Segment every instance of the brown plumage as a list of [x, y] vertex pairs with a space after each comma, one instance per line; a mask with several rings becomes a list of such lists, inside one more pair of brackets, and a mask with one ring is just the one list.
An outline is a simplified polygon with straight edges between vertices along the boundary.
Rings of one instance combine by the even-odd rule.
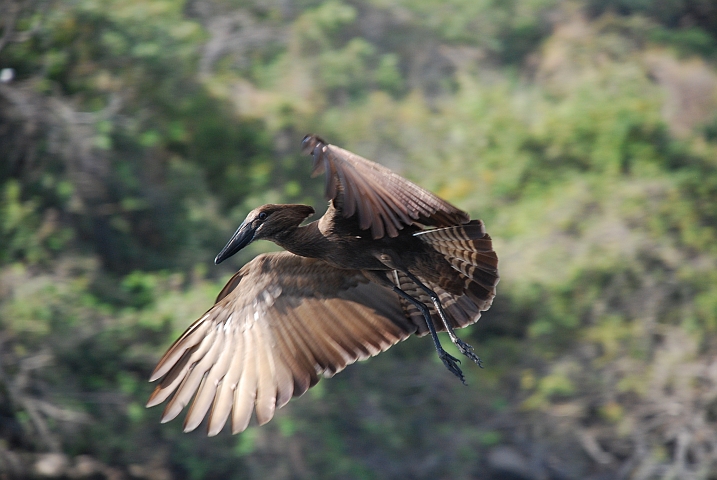
[[253, 241], [266, 238], [285, 248], [287, 252], [260, 255], [243, 267], [220, 292], [214, 306], [198, 320], [169, 348], [153, 372], [150, 381], [160, 380], [147, 405], [152, 407], [170, 398], [161, 421], [173, 420], [194, 397], [184, 423], [185, 431], [194, 430], [208, 414], [208, 435], [216, 435], [229, 420], [234, 434], [245, 430], [254, 410], [259, 424], [269, 422], [276, 410], [318, 382], [320, 374], [328, 378], [354, 362], [377, 354], [411, 335], [431, 333], [436, 349], [445, 366], [463, 381], [457, 359], [444, 351], [435, 332], [447, 331], [460, 352], [480, 364], [471, 347], [457, 338], [452, 330], [474, 323], [491, 304], [498, 281], [497, 258], [483, 223], [382, 166], [309, 135], [303, 141], [303, 150], [314, 157], [314, 173], [325, 172], [329, 209], [318, 221], [301, 225], [315, 210], [305, 205], [265, 205], [252, 211], [214, 261], [218, 264]]

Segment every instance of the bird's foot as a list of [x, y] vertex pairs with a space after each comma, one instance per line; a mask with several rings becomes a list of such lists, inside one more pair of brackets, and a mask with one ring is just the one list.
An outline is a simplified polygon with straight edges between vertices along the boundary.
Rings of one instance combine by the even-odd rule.
[[466, 384], [464, 376], [461, 369], [459, 367], [460, 360], [447, 353], [445, 350], [441, 349], [439, 352], [439, 357], [442, 361], [446, 368], [459, 378], [464, 385]]
[[455, 345], [461, 353], [473, 361], [481, 368], [483, 368], [482, 362], [480, 358], [474, 353], [474, 348], [457, 337], [454, 343]]

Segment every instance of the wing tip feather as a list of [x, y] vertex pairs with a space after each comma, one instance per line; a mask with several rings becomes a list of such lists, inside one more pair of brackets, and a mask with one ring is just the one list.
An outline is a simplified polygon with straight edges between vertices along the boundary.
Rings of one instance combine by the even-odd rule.
[[158, 405], [164, 401], [166, 397], [160, 395], [163, 391], [162, 386], [157, 386], [150, 396], [144, 408], [150, 408]]

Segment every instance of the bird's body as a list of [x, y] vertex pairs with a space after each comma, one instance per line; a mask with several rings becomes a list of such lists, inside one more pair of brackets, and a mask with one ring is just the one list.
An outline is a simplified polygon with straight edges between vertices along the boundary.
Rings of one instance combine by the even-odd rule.
[[161, 379], [147, 406], [159, 404], [174, 393], [164, 412], [163, 422], [175, 418], [197, 392], [185, 422], [185, 430], [193, 430], [209, 412], [208, 434], [217, 434], [231, 415], [232, 432], [238, 433], [247, 427], [253, 409], [260, 424], [272, 419], [275, 409], [284, 405], [291, 397], [301, 395], [318, 381], [320, 373], [329, 377], [355, 361], [375, 355], [413, 334], [431, 334], [440, 358], [448, 369], [464, 381], [456, 359], [442, 350], [436, 331], [447, 331], [460, 352], [480, 364], [472, 349], [455, 336], [453, 329], [474, 323], [492, 302], [498, 280], [497, 257], [481, 220], [470, 220], [466, 213], [379, 165], [329, 144], [314, 136], [306, 136], [303, 149], [314, 156], [315, 172], [326, 171], [326, 195], [330, 202], [328, 210], [319, 220], [301, 225], [315, 211], [307, 205], [265, 205], [252, 211], [216, 259], [217, 264], [257, 239], [270, 239], [288, 252], [261, 255], [245, 265], [222, 289], [214, 306], [185, 332], [161, 359], [150, 380]]
[[331, 204], [328, 210], [320, 219], [303, 226], [290, 227], [284, 230], [281, 235], [275, 237], [274, 242], [288, 251], [301, 256], [320, 259], [337, 268], [344, 269], [373, 270], [389, 270], [391, 269], [379, 260], [380, 255], [392, 252], [413, 252], [416, 257], [427, 254], [421, 241], [412, 234], [421, 230], [416, 227], [404, 228], [395, 239], [384, 237], [374, 240], [368, 231], [359, 229], [355, 222], [343, 218]]

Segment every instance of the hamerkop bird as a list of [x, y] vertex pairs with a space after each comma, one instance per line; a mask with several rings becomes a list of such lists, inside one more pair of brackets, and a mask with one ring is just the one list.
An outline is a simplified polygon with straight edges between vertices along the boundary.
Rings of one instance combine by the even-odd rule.
[[458, 359], [443, 350], [436, 332], [446, 331], [461, 353], [481, 365], [472, 348], [455, 336], [454, 329], [472, 324], [490, 307], [498, 281], [497, 258], [482, 222], [382, 166], [326, 142], [314, 135], [303, 138], [303, 151], [313, 156], [315, 174], [325, 172], [328, 210], [318, 221], [301, 225], [315, 210], [309, 206], [268, 204], [251, 211], [215, 260], [217, 265], [257, 239], [271, 240], [288, 251], [259, 255], [232, 277], [217, 297], [216, 303], [169, 348], [152, 374], [151, 381], [160, 380], [147, 405], [154, 406], [174, 395], [165, 408], [162, 423], [173, 419], [195, 397], [184, 423], [185, 432], [195, 429], [209, 412], [208, 435], [217, 435], [231, 415], [232, 433], [244, 431], [254, 409], [259, 425], [268, 422], [279, 408], [317, 383], [320, 375], [330, 377], [355, 361], [373, 356], [411, 335], [431, 335], [441, 361], [464, 382]]

